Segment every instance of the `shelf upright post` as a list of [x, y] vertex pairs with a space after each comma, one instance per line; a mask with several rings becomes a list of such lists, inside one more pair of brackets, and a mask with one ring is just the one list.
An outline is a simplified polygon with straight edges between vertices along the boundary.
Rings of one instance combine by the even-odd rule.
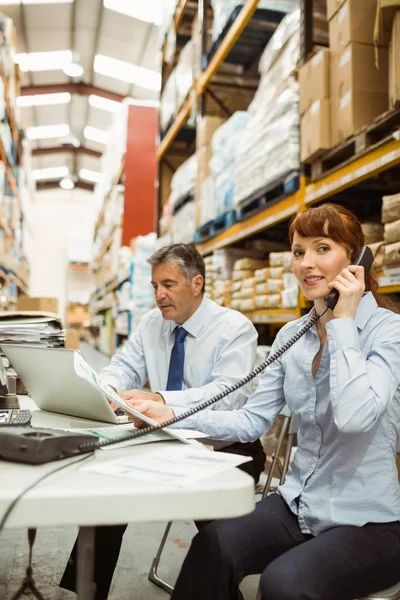
[[301, 9], [300, 32], [300, 61], [302, 65], [313, 50], [313, 0], [301, 0]]

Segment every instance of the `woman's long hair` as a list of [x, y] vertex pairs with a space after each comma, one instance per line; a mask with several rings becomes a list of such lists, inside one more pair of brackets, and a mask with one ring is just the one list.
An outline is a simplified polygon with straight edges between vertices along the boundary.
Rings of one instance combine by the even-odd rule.
[[[292, 245], [295, 231], [302, 237], [328, 237], [346, 248], [348, 256], [351, 261], [356, 261], [365, 243], [364, 234], [359, 220], [352, 212], [342, 206], [331, 203], [328, 203], [317, 207], [313, 207], [299, 213], [291, 220], [289, 230], [289, 240]], [[366, 282], [366, 291], [371, 291], [379, 307], [392, 309], [391, 304], [384, 299], [377, 291], [379, 286], [376, 276], [372, 268], [367, 275]]]

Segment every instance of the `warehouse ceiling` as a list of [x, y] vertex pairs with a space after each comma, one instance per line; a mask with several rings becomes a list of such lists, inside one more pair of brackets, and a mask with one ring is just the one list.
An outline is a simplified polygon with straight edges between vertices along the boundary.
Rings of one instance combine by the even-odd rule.
[[[9, 0], [5, 2], [0, 1], [0, 11], [13, 19], [17, 32], [17, 53], [22, 55], [17, 58], [21, 68], [22, 99], [18, 102], [31, 104], [43, 101], [41, 94], [58, 93], [64, 96], [51, 97], [52, 101], [58, 100], [59, 104], [20, 107], [22, 125], [32, 139], [33, 169], [40, 169], [67, 166], [71, 175], [78, 177], [82, 169], [88, 169], [87, 178], [100, 171], [100, 158], [105, 144], [87, 138], [102, 138], [110, 125], [115, 104], [104, 103], [104, 99], [120, 102], [126, 95], [140, 100], [158, 100], [158, 72], [160, 63], [158, 27], [152, 20], [158, 20], [157, 0], [41, 0]], [[35, 139], [37, 131], [29, 128], [62, 125], [57, 136]], [[62, 70], [72, 63], [84, 68], [82, 75], [70, 77]], [[60, 54], [34, 56], [29, 53], [56, 52]], [[44, 135], [52, 135], [46, 129]]]

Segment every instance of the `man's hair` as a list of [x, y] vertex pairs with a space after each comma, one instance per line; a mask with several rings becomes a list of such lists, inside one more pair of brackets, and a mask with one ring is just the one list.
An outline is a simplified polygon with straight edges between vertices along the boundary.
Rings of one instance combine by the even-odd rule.
[[203, 277], [204, 283], [201, 291], [204, 295], [205, 285], [205, 262], [193, 243], [187, 244], [179, 243], [163, 247], [154, 253], [148, 260], [149, 264], [153, 266], [165, 263], [173, 263], [179, 266], [182, 273], [186, 278], [190, 282], [194, 276], [199, 274]]

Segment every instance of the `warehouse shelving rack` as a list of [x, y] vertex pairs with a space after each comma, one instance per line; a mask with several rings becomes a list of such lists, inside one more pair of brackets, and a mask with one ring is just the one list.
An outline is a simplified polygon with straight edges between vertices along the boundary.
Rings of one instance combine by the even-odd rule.
[[[198, 249], [204, 256], [218, 249], [230, 246], [243, 241], [254, 235], [267, 230], [288, 219], [296, 213], [308, 207], [331, 198], [364, 182], [376, 180], [379, 175], [386, 174], [400, 165], [400, 127], [380, 142], [366, 149], [316, 181], [311, 182], [305, 167], [301, 173], [299, 189], [290, 195], [264, 208], [255, 214], [234, 224], [205, 242], [198, 244]], [[159, 163], [168, 158], [168, 153], [180, 131], [187, 121], [193, 110], [198, 107], [199, 101], [251, 20], [257, 9], [259, 0], [247, 0], [206, 68], [198, 78], [157, 149], [157, 158]], [[301, 0], [301, 62], [305, 61], [313, 49], [313, 0]], [[247, 315], [255, 323], [284, 323], [300, 315], [300, 307], [289, 311], [277, 310], [256, 311]], [[174, 20], [176, 31], [178, 31], [187, 2], [180, 2]], [[400, 280], [398, 285], [393, 285], [380, 288], [380, 292], [385, 294], [400, 293]], [[205, 2], [199, 1], [199, 18], [204, 22], [206, 8]]]

